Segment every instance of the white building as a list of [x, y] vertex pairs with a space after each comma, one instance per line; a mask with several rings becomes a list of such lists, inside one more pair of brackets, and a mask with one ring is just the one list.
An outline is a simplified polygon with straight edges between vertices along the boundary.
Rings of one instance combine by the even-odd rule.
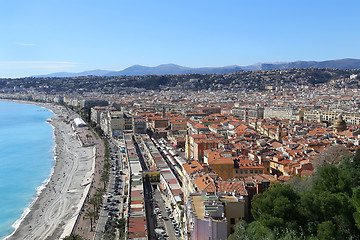
[[86, 125], [86, 123], [80, 118], [75, 118], [74, 121], [76, 127], [85, 127]]
[[197, 194], [191, 194], [187, 202], [187, 212], [186, 210], [188, 225], [188, 232], [190, 232], [190, 240], [226, 240], [228, 235], [227, 232], [227, 221], [224, 214], [224, 208], [223, 204], [219, 201], [218, 197], [213, 195]]

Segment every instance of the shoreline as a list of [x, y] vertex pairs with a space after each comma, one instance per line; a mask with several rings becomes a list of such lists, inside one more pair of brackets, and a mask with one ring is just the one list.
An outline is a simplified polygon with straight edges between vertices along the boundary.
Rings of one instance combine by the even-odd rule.
[[[59, 239], [70, 234], [74, 225], [74, 221], [80, 212], [81, 208], [89, 187], [80, 185], [84, 178], [89, 175], [93, 175], [93, 166], [95, 159], [93, 152], [93, 147], [82, 147], [75, 136], [75, 132], [70, 125], [63, 122], [63, 116], [66, 111], [63, 106], [47, 103], [23, 101], [5, 100], [24, 104], [36, 105], [50, 111], [55, 115], [47, 122], [53, 127], [53, 138], [54, 142], [53, 155], [54, 163], [48, 178], [44, 180], [42, 185], [36, 187], [37, 193], [30, 205], [25, 208], [20, 218], [15, 221], [12, 225], [14, 229], [12, 233], [4, 238], [4, 240], [21, 239]], [[73, 112], [68, 112], [70, 120], [78, 116]]]

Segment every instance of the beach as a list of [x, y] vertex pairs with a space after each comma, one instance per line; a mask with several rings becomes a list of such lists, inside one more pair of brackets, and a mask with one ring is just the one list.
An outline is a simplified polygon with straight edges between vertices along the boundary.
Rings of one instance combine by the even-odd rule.
[[[40, 106], [44, 107], [52, 111], [56, 115], [48, 121], [54, 127], [55, 151], [55, 164], [53, 168], [52, 174], [46, 185], [39, 189], [40, 193], [37, 198], [24, 213], [22, 218], [13, 225], [16, 229], [12, 234], [5, 239], [13, 240], [24, 239], [60, 239], [70, 234], [75, 223], [92, 182], [94, 174], [95, 158], [94, 146], [90, 144], [86, 147], [81, 145], [80, 141], [78, 140], [76, 132], [69, 122], [79, 115], [68, 111], [64, 106], [43, 103], [21, 102]], [[69, 120], [67, 123], [64, 119]]]

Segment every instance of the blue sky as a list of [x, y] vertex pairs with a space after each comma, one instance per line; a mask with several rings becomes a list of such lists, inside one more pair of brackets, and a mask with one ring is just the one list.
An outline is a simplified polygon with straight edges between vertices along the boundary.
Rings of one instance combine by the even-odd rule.
[[225, 0], [221, 1], [205, 0], [103, 0], [0, 0], [0, 77], [19, 77], [58, 72], [78, 72], [95, 69], [120, 70], [135, 64], [151, 66], [168, 63], [172, 63], [190, 67], [198, 67], [236, 65], [248, 65], [260, 62], [308, 60], [317, 61], [346, 58], [360, 58], [360, 44], [359, 17], [360, 1], [286, 0]]

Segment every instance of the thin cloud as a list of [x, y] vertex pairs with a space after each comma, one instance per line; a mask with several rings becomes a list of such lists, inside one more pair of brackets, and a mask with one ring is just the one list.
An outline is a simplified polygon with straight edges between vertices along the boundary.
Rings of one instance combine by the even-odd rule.
[[0, 65], [1, 63], [6, 64], [81, 64], [79, 63], [74, 62], [58, 61], [0, 61]]
[[19, 42], [15, 43], [20, 46], [36, 46], [36, 44], [32, 43]]
[[0, 61], [0, 66], [6, 66], [12, 68], [24, 68], [43, 69], [58, 69], [71, 68], [78, 67], [81, 63], [62, 61]]

